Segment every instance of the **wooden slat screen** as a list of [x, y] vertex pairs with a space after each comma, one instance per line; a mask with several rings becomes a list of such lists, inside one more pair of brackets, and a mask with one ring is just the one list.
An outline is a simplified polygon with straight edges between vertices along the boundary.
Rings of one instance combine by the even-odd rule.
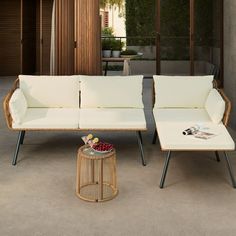
[[99, 12], [99, 0], [75, 0], [75, 41], [77, 42], [75, 52], [75, 74], [97, 75], [101, 74], [101, 22]]
[[20, 73], [21, 68], [21, 49], [20, 45], [21, 37], [21, 0], [1, 1], [0, 2], [0, 58], [0, 76], [12, 75], [16, 75]]
[[56, 38], [56, 74], [61, 75], [69, 75], [74, 74], [74, 0], [56, 0]]
[[21, 73], [26, 74], [34, 74], [36, 70], [36, 59], [35, 61], [36, 55], [36, 16], [35, 18], [36, 12], [36, 1], [28, 0], [22, 0], [22, 66]]
[[52, 14], [53, 0], [41, 0], [42, 2], [42, 43], [42, 70], [41, 74], [46, 74], [46, 75], [50, 74], [50, 58], [51, 38], [51, 30]]

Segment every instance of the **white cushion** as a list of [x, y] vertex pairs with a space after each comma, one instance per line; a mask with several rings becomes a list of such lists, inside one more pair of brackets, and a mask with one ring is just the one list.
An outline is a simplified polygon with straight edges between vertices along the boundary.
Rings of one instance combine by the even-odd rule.
[[118, 77], [111, 77], [108, 79], [104, 77], [99, 78], [91, 76], [81, 80], [81, 108], [139, 108], [143, 108], [142, 95], [142, 86], [143, 76], [136, 76], [128, 77], [130, 76]]
[[210, 92], [205, 104], [206, 111], [207, 111], [212, 121], [217, 124], [220, 123], [223, 118], [225, 110], [225, 102], [219, 93], [216, 89], [212, 89]]
[[211, 120], [207, 112], [204, 108], [202, 109], [183, 109], [179, 108], [177, 109], [154, 109], [153, 111], [154, 117], [156, 122], [176, 122], [174, 123], [181, 122], [191, 122], [200, 123], [207, 122], [211, 122]]
[[80, 116], [79, 127], [82, 129], [109, 129], [120, 130], [122, 129], [127, 130], [145, 130], [146, 128], [146, 122], [144, 113], [143, 109], [108, 109], [102, 108], [98, 109], [94, 108], [96, 109], [81, 109], [80, 112]]
[[23, 93], [19, 88], [15, 90], [10, 99], [9, 104], [9, 109], [14, 123], [20, 124], [25, 115], [27, 108], [27, 102]]
[[197, 123], [191, 122], [156, 122], [158, 135], [159, 138], [162, 151], [163, 150], [190, 150], [188, 151], [196, 150], [194, 151], [201, 150], [213, 150], [211, 151], [220, 150], [235, 150], [235, 144], [233, 140], [227, 130], [223, 124], [215, 124], [211, 122], [204, 123], [203, 126], [209, 128], [204, 131], [208, 132], [213, 133], [217, 135], [207, 140], [203, 140], [198, 138], [195, 138], [191, 135], [182, 135], [183, 130], [196, 124]]
[[25, 95], [28, 105], [28, 107], [37, 108], [58, 108], [62, 107], [67, 108], [74, 108], [79, 107], [79, 76], [19, 76], [20, 83], [20, 87]]
[[77, 79], [79, 82], [80, 78], [80, 75], [20, 75], [17, 77], [21, 80], [22, 79], [48, 79], [52, 78], [50, 79], [61, 79], [59, 78], [68, 79], [72, 79], [70, 78]]
[[97, 75], [90, 76], [88, 75], [79, 75], [80, 80], [82, 81], [90, 78], [101, 79], [108, 79], [108, 80], [116, 78], [114, 79], [135, 79], [141, 77], [136, 75], [122, 76], [111, 76], [107, 75], [109, 76]]
[[206, 100], [210, 91], [213, 87], [213, 76], [158, 76], [154, 76], [155, 90], [155, 96], [156, 102], [155, 107], [160, 108], [204, 108]]
[[44, 108], [28, 108], [26, 112], [25, 116], [20, 124], [13, 123], [13, 128], [24, 129], [74, 129], [78, 128], [79, 118], [79, 109], [77, 108]]

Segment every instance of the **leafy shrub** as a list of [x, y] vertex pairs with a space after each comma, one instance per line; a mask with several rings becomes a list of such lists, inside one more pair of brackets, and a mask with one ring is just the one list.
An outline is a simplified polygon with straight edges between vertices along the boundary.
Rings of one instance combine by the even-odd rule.
[[137, 55], [137, 51], [133, 50], [124, 50], [126, 51], [123, 51], [122, 50], [121, 55]]

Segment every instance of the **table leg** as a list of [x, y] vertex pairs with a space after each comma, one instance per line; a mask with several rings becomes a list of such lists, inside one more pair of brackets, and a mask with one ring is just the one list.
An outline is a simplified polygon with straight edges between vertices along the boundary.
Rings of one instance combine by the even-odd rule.
[[105, 67], [104, 76], [107, 76], [108, 66], [108, 61], [106, 61]]
[[100, 163], [100, 176], [99, 181], [100, 183], [99, 182], [100, 186], [100, 200], [103, 200], [103, 161], [101, 158]]
[[81, 168], [81, 159], [80, 155], [77, 159], [77, 172], [76, 187], [76, 191], [79, 195], [80, 193], [80, 182]]
[[91, 173], [92, 183], [95, 183], [95, 175], [94, 170], [95, 172], [94, 164], [94, 160], [91, 159]]
[[227, 165], [231, 179], [233, 187], [234, 188], [236, 188], [236, 183], [234, 177], [233, 170], [231, 165], [230, 160], [226, 152], [224, 152], [224, 154]]
[[123, 63], [123, 76], [127, 76], [131, 74], [130, 65], [130, 59], [125, 59]]
[[171, 157], [171, 151], [168, 151], [168, 152], [165, 162], [163, 171], [160, 183], [160, 188], [163, 188], [164, 186], [164, 184], [168, 168], [170, 159]]
[[215, 151], [216, 158], [217, 162], [220, 162], [219, 152], [217, 151]]

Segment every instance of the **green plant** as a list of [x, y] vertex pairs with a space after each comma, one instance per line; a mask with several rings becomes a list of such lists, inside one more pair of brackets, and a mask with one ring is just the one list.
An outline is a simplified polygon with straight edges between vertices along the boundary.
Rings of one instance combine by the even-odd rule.
[[137, 51], [133, 50], [124, 50], [126, 51], [123, 51], [122, 50], [121, 55], [137, 55]]
[[[156, 21], [156, 0], [126, 0], [126, 7], [125, 5], [126, 13], [126, 29], [127, 41], [127, 45], [134, 46], [146, 46], [155, 45], [156, 27], [155, 29]], [[150, 38], [142, 38], [146, 36]], [[153, 37], [154, 35], [154, 39], [149, 37]], [[166, 1], [161, 1], [164, 2]]]
[[121, 9], [123, 4], [124, 4], [124, 0], [100, 0], [100, 7], [103, 8], [108, 7], [106, 6], [110, 7], [115, 6], [119, 8], [120, 9]]
[[112, 48], [112, 40], [107, 38], [103, 39], [102, 40], [102, 50], [111, 50]]
[[113, 37], [114, 37], [114, 31], [112, 27], [104, 27], [102, 30], [102, 36]]
[[112, 50], [115, 51], [121, 51], [124, 46], [124, 42], [123, 42], [120, 40], [113, 39], [111, 42], [112, 46]]

